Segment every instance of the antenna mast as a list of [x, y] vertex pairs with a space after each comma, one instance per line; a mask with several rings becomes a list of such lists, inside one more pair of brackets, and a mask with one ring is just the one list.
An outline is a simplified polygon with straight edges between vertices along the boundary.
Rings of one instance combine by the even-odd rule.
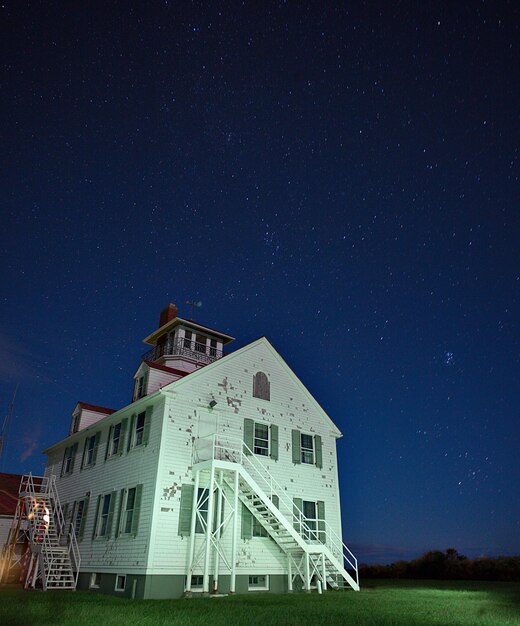
[[200, 308], [202, 305], [202, 301], [196, 301], [198, 302], [190, 301], [186, 301], [186, 304], [190, 306], [191, 306], [191, 316], [190, 320], [193, 321], [193, 316], [194, 308]]
[[16, 386], [13, 397], [8, 409], [3, 421], [2, 428], [0, 431], [0, 459], [2, 454], [2, 453], [6, 435], [8, 425], [13, 412], [15, 399], [18, 391], [19, 383]]

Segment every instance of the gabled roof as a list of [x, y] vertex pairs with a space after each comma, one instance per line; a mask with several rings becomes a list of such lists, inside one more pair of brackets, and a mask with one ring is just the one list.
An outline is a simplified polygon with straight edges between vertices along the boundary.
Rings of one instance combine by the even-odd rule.
[[267, 337], [263, 336], [257, 340], [217, 360], [212, 363], [192, 372], [187, 376], [181, 379], [168, 384], [162, 387], [161, 391], [175, 391], [180, 387], [188, 380], [192, 381], [196, 376], [202, 376], [214, 368], [218, 368], [222, 364], [234, 359], [250, 350], [262, 345], [268, 349], [278, 361], [280, 365], [284, 368], [289, 376], [293, 381], [307, 396], [314, 405], [323, 418], [329, 423], [335, 436], [341, 437], [342, 433], [318, 402], [281, 356], [274, 347]]
[[20, 483], [23, 475], [4, 473], [0, 473], [0, 515], [4, 515], [11, 516], [15, 514], [19, 491]]
[[234, 340], [234, 338], [226, 334], [189, 320], [185, 320], [179, 317], [175, 317], [146, 337], [143, 342], [153, 346], [155, 346], [159, 337], [173, 329], [175, 326], [182, 325], [187, 327], [195, 331], [201, 331], [219, 338], [221, 339], [224, 345], [229, 343]]
[[78, 406], [84, 409], [93, 411], [104, 414], [109, 415], [116, 412], [118, 410], [95, 405], [83, 402], [78, 402], [77, 406]]

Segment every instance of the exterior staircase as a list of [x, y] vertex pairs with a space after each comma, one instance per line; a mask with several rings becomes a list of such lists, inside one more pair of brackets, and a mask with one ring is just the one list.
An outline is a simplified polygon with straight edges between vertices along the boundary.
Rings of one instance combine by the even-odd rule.
[[[23, 476], [20, 484], [18, 505], [4, 550], [0, 575], [0, 582], [6, 582], [12, 569], [16, 567], [20, 568], [20, 576], [25, 588], [35, 588], [39, 582], [43, 590], [54, 589], [63, 589], [75, 590], [79, 573], [80, 559], [79, 551], [73, 527], [66, 528], [63, 513], [55, 483], [55, 476], [45, 477], [35, 477], [30, 474]], [[24, 543], [25, 549], [22, 554], [16, 548]]]
[[[319, 582], [323, 590], [349, 588], [359, 591], [357, 559], [324, 519], [307, 519], [259, 459], [243, 442], [217, 435], [195, 440], [193, 470], [198, 471], [212, 467], [223, 471], [238, 472], [239, 499], [250, 511], [287, 556], [290, 581], [299, 576], [308, 591], [312, 580]], [[232, 480], [224, 478], [227, 488], [232, 489]]]

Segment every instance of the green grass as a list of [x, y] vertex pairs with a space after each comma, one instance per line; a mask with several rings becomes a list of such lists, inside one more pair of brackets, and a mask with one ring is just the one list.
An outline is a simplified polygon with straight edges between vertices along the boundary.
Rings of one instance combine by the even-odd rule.
[[502, 583], [463, 581], [419, 581], [369, 580], [361, 593], [328, 591], [324, 594], [248, 594], [231, 597], [169, 600], [128, 600], [86, 592], [42, 592], [0, 588], [0, 625], [5, 626], [37, 626], [71, 624], [75, 626], [185, 625], [190, 626], [270, 626], [335, 624], [360, 626], [369, 625], [392, 625], [407, 626], [416, 625], [507, 626], [520, 626], [520, 583]]

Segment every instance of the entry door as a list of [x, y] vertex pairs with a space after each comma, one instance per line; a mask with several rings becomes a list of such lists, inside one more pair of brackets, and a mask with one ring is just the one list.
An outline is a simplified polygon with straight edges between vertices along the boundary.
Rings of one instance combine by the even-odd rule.
[[199, 461], [208, 460], [211, 458], [212, 452], [213, 439], [212, 435], [218, 434], [218, 413], [213, 410], [207, 409], [202, 409], [199, 417], [198, 430], [198, 437], [197, 448]]

